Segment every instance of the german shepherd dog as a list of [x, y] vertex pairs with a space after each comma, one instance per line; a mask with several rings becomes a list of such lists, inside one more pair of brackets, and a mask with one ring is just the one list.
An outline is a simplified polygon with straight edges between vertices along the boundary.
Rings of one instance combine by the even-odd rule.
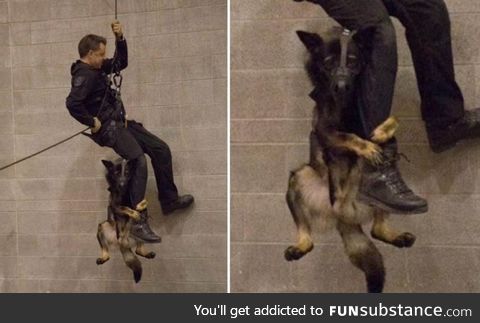
[[[140, 261], [136, 255], [151, 259], [155, 258], [155, 253], [146, 251], [142, 240], [135, 239], [135, 237], [129, 235], [132, 223], [132, 220], [140, 220], [139, 212], [147, 207], [147, 201], [143, 200], [134, 210], [125, 206], [127, 199], [127, 193], [129, 185], [130, 176], [130, 166], [127, 160], [121, 159], [115, 161], [101, 160], [106, 168], [106, 179], [109, 185], [110, 199], [107, 211], [107, 220], [98, 225], [97, 238], [101, 248], [101, 255], [96, 261], [97, 265], [103, 264], [110, 259], [109, 248], [118, 246], [126, 264], [133, 272], [134, 279], [137, 284], [142, 278], [142, 266]], [[135, 253], [131, 250], [136, 246]]]
[[345, 132], [350, 115], [357, 107], [354, 99], [356, 79], [362, 68], [362, 49], [357, 44], [361, 43], [357, 38], [368, 37], [368, 31], [354, 35], [350, 32], [337, 27], [325, 39], [317, 34], [297, 30], [297, 35], [308, 50], [309, 58], [305, 65], [309, 76], [315, 88], [311, 95], [316, 102], [314, 110], [313, 127], [310, 137], [310, 162], [291, 173], [286, 197], [289, 208], [297, 227], [297, 243], [285, 249], [285, 257], [287, 261], [298, 260], [314, 248], [311, 236], [312, 220], [319, 219], [326, 227], [335, 225], [342, 239], [346, 253], [353, 264], [365, 273], [368, 292], [383, 292], [385, 272], [382, 256], [374, 244], [362, 230], [362, 225], [372, 220], [371, 237], [400, 248], [413, 246], [416, 237], [409, 232], [400, 233], [391, 228], [387, 223], [388, 214], [382, 210], [363, 203], [356, 199], [360, 184], [364, 162], [377, 163], [382, 159], [380, 144], [386, 142], [393, 136], [398, 124], [392, 116], [374, 130], [369, 140], [364, 140], [352, 133]]

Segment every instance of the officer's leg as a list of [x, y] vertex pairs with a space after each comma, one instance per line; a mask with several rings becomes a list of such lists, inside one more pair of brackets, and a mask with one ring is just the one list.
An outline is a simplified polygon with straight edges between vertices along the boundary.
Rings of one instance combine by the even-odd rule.
[[193, 202], [193, 198], [189, 195], [179, 196], [177, 188], [174, 182], [172, 160], [171, 152], [169, 146], [162, 140], [145, 129], [141, 124], [134, 121], [128, 121], [128, 129], [132, 135], [136, 138], [145, 153], [150, 156], [156, 179], [159, 199], [164, 215], [168, 214], [172, 212], [176, 209], [187, 207]]
[[447, 125], [461, 118], [464, 113], [464, 104], [462, 94], [455, 80], [451, 39], [451, 28], [449, 16], [444, 0], [387, 0], [392, 3], [392, 15], [396, 16], [406, 28], [406, 36], [411, 52], [417, 78], [418, 86], [422, 101], [422, 109], [423, 119], [428, 123], [437, 123], [441, 125]]
[[[369, 138], [374, 129], [382, 123], [389, 117], [391, 108], [398, 63], [395, 31], [386, 8], [381, 0], [308, 0], [311, 2], [319, 4], [330, 16], [346, 28], [362, 32], [368, 29], [369, 39], [361, 39], [364, 50], [367, 57], [365, 66], [360, 76], [358, 98], [358, 109], [360, 129], [356, 129], [357, 134], [365, 138]], [[359, 192], [359, 199], [393, 213], [421, 213], [427, 211], [427, 201], [414, 194], [403, 181], [396, 164], [397, 154], [397, 146], [395, 138], [383, 145], [384, 154], [384, 162], [380, 165], [367, 165], [364, 170], [364, 174]]]
[[160, 237], [156, 235], [148, 225], [148, 217], [146, 207], [142, 202], [145, 198], [146, 186], [148, 177], [146, 160], [142, 148], [126, 128], [119, 128], [116, 134], [117, 137], [115, 143], [112, 147], [117, 154], [126, 159], [132, 164], [132, 175], [129, 187], [129, 193], [130, 207], [140, 212], [141, 219], [132, 225], [131, 233], [138, 238], [148, 242], [160, 242]]
[[460, 139], [480, 136], [480, 109], [465, 111], [462, 93], [455, 79], [451, 39], [451, 25], [447, 8], [443, 0], [384, 0], [391, 2], [392, 14], [398, 17], [406, 29], [406, 35], [411, 52], [416, 72], [419, 90], [422, 101], [421, 105], [423, 118], [426, 123], [429, 142], [433, 151], [440, 152], [452, 148]]

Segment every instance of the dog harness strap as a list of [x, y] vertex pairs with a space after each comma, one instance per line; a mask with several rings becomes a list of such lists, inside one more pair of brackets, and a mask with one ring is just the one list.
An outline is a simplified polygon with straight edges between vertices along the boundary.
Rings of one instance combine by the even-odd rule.
[[346, 71], [347, 69], [347, 61], [348, 45], [350, 41], [352, 36], [352, 32], [351, 31], [347, 29], [343, 29], [343, 31], [341, 34], [340, 38], [341, 50], [340, 65], [339, 69], [342, 71]]
[[127, 160], [125, 159], [122, 160], [121, 171], [121, 176], [123, 177], [125, 174], [125, 172], [127, 164]]

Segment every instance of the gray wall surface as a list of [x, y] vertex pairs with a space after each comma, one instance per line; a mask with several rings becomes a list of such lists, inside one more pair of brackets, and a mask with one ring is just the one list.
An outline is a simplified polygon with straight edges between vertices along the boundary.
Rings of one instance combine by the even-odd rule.
[[[148, 190], [153, 229], [163, 237], [163, 243], [151, 247], [158, 254], [155, 260], [143, 260], [144, 276], [140, 284], [134, 285], [129, 269], [124, 265], [118, 250], [110, 261], [102, 266], [94, 264], [99, 251], [96, 235], [97, 224], [106, 217], [107, 195], [102, 158], [114, 158], [114, 152], [99, 147], [87, 138], [82, 136], [0, 173], [0, 292], [222, 292], [226, 290], [226, 124], [226, 83], [227, 0], [118, 0], [119, 19], [123, 25], [129, 48], [130, 64], [124, 73], [123, 96], [129, 116], [143, 122], [146, 127], [169, 144], [173, 154], [175, 179], [181, 193], [192, 193], [197, 200], [193, 209], [167, 217], [161, 215], [151, 167]], [[113, 54], [113, 36], [109, 26], [114, 17], [114, 0], [9, 0], [0, 2], [0, 166], [13, 161], [62, 139], [85, 127], [71, 118], [65, 107], [65, 100], [70, 88], [70, 64], [77, 59], [77, 44], [81, 37], [90, 32], [107, 36], [109, 56]]]
[[[295, 240], [295, 227], [284, 199], [289, 171], [308, 160], [308, 139], [313, 102], [308, 97], [311, 87], [303, 68], [305, 49], [294, 32], [299, 29], [310, 31], [326, 31], [333, 23], [319, 7], [310, 3], [295, 3], [290, 0], [232, 0], [232, 97], [231, 101], [232, 153], [232, 290], [239, 292], [364, 292], [365, 286], [363, 274], [349, 263], [337, 232], [314, 236], [315, 246], [312, 252], [299, 262], [287, 263], [283, 257], [283, 250]], [[480, 264], [480, 219], [478, 213], [480, 202], [480, 141], [465, 142], [454, 149], [438, 155], [430, 151], [419, 109], [420, 102], [409, 52], [403, 33], [403, 27], [395, 20], [399, 44], [400, 60], [393, 114], [401, 118], [399, 134], [400, 151], [406, 154], [412, 162], [400, 161], [400, 167], [406, 180], [415, 191], [429, 199], [430, 207], [428, 214], [411, 216], [392, 216], [395, 227], [413, 232], [417, 235], [417, 241], [413, 249], [401, 250], [375, 241], [384, 256], [387, 271], [386, 292], [480, 292], [480, 282], [478, 275]], [[467, 108], [478, 106], [480, 94], [480, 6], [477, 0], [446, 0], [451, 15], [456, 75], [465, 97]]]

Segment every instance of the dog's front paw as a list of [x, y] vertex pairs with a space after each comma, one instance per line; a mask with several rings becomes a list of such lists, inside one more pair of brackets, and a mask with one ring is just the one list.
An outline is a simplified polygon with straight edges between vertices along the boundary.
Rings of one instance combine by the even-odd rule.
[[382, 149], [377, 144], [367, 141], [365, 143], [365, 148], [361, 150], [360, 155], [362, 157], [366, 159], [371, 163], [375, 165], [381, 164], [383, 160], [382, 153]]
[[398, 122], [394, 116], [391, 116], [382, 124], [375, 129], [372, 134], [371, 141], [375, 142], [376, 143], [385, 143], [393, 137], [399, 126]]
[[130, 210], [132, 211], [130, 215], [129, 216], [135, 221], [140, 221], [141, 217], [140, 218], [140, 214], [139, 212], [135, 210]]

